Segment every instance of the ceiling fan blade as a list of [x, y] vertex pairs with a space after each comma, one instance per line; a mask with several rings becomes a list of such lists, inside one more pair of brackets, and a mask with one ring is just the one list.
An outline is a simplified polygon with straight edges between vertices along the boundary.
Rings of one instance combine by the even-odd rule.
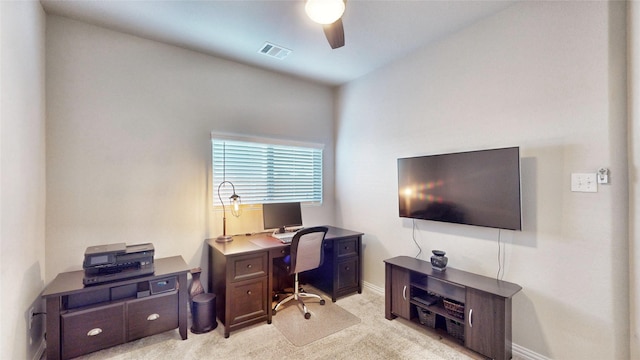
[[332, 49], [336, 49], [345, 45], [345, 41], [343, 23], [341, 18], [337, 19], [333, 24], [323, 25], [324, 32], [327, 39]]

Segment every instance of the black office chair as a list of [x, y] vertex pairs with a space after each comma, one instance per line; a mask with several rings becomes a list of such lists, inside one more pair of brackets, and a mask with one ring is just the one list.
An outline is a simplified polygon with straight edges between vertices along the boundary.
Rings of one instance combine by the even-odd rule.
[[321, 296], [300, 291], [298, 274], [302, 272], [317, 268], [323, 263], [323, 242], [328, 229], [327, 227], [313, 227], [298, 231], [294, 236], [291, 243], [290, 254], [282, 260], [286, 263], [290, 275], [294, 275], [294, 289], [293, 294], [278, 302], [274, 308], [272, 314], [275, 315], [282, 305], [292, 300], [295, 300], [302, 305], [305, 319], [309, 319], [311, 316], [302, 298], [312, 298], [319, 299], [320, 305], [324, 305], [325, 301]]

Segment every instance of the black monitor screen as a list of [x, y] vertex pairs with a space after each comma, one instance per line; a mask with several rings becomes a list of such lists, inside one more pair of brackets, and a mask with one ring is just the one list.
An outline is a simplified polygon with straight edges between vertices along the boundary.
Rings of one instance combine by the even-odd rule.
[[273, 229], [278, 228], [282, 233], [286, 227], [302, 226], [302, 222], [301, 207], [299, 202], [293, 202], [291, 203], [277, 203], [263, 204], [263, 213], [264, 229]]
[[399, 216], [404, 217], [515, 230], [521, 230], [520, 164], [519, 147], [506, 148], [444, 154], [398, 159]]

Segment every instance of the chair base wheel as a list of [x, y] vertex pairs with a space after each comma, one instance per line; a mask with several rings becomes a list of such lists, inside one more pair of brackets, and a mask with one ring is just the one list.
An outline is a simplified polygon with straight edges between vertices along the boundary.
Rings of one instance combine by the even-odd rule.
[[323, 299], [322, 300], [321, 299], [319, 303], [321, 304], [319, 305], [325, 305], [325, 300]]
[[310, 319], [311, 315], [311, 313], [305, 313], [304, 315], [305, 319]]

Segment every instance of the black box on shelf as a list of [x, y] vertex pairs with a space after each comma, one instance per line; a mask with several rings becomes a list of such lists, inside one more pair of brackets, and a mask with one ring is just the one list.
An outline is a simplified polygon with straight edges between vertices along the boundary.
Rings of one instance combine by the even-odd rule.
[[113, 301], [127, 298], [131, 298], [136, 297], [137, 289], [137, 284], [133, 283], [134, 284], [130, 284], [114, 287], [110, 289], [111, 295], [111, 300]]
[[176, 277], [163, 278], [165, 279], [154, 280], [150, 281], [149, 284], [151, 294], [155, 294], [176, 290]]

